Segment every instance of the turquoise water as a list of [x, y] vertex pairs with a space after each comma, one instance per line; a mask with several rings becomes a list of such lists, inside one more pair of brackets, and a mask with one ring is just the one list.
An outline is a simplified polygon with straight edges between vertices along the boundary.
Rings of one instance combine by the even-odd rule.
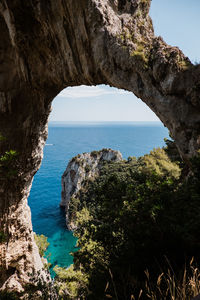
[[50, 244], [46, 253], [53, 267], [56, 265], [66, 267], [73, 263], [73, 258], [69, 253], [75, 251], [76, 240], [71, 233], [66, 229], [64, 212], [59, 206], [61, 198], [61, 177], [66, 167], [69, 160], [78, 153], [87, 152], [104, 148], [111, 148], [116, 150], [120, 150], [124, 158], [128, 158], [128, 156], [141, 156], [158, 146], [162, 147], [164, 144], [163, 138], [168, 136], [168, 131], [160, 122], [143, 123], [145, 122], [124, 123], [55, 123], [49, 123], [49, 134], [44, 151], [44, 158], [40, 169], [35, 176], [29, 199], [29, 203], [32, 213], [33, 230], [37, 233], [46, 235]]

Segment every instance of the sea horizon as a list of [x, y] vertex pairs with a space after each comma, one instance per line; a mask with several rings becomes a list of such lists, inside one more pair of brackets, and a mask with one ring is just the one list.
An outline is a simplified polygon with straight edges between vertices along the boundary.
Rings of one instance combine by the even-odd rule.
[[163, 139], [168, 136], [168, 131], [161, 122], [153, 121], [108, 121], [77, 121], [50, 121], [48, 138], [44, 150], [44, 158], [40, 169], [34, 177], [33, 184], [28, 201], [32, 212], [32, 216], [33, 230], [38, 234], [43, 234], [47, 237], [50, 244], [46, 252], [46, 256], [52, 265], [51, 272], [52, 276], [56, 275], [52, 270], [55, 265], [66, 267], [73, 263], [73, 258], [70, 253], [76, 251], [76, 239], [71, 232], [67, 230], [64, 210], [60, 208], [61, 194], [61, 178], [66, 168], [69, 161], [75, 156], [82, 153], [107, 148], [120, 151], [125, 160], [130, 156], [138, 157], [150, 152], [154, 147], [163, 147], [165, 144]]
[[68, 126], [69, 125], [81, 125], [83, 126], [88, 125], [86, 126], [92, 125], [90, 126], [96, 125], [94, 126], [101, 125], [135, 125], [142, 125], [146, 126], [149, 125], [153, 125], [164, 126], [164, 124], [160, 121], [49, 121], [48, 126], [49, 127], [54, 127], [64, 125]]

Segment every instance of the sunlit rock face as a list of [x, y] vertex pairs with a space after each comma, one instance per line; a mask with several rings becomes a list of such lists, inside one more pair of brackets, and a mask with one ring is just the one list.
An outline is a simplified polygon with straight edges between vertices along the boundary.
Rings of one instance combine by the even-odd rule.
[[43, 146], [47, 136], [47, 124], [53, 98], [65, 87], [85, 84], [89, 85], [106, 84], [131, 91], [149, 106], [169, 129], [183, 158], [187, 161], [190, 157], [196, 154], [200, 144], [200, 122], [199, 79], [200, 67], [192, 65], [178, 48], [169, 46], [159, 37], [155, 37], [151, 20], [148, 14], [151, 0], [85, 0], [81, 1], [67, 0], [41, 0], [33, 1], [5, 0], [0, 2], [0, 123], [0, 157], [6, 158], [0, 161], [0, 228], [1, 232], [0, 251], [1, 263], [0, 288], [11, 287], [17, 290], [23, 290], [31, 278], [29, 270], [35, 270], [41, 273], [45, 282], [46, 279], [33, 237], [30, 212], [27, 206], [27, 200], [33, 176], [38, 169], [42, 159]]
[[99, 151], [95, 151], [88, 153], [84, 153], [73, 158], [69, 162], [65, 171], [62, 176], [62, 186], [61, 201], [60, 205], [65, 207], [66, 215], [66, 223], [69, 230], [75, 230], [75, 225], [72, 219], [69, 215], [69, 211], [70, 201], [71, 197], [76, 198], [80, 190], [83, 189], [84, 183], [87, 180], [94, 180], [98, 176], [101, 169], [105, 162], [110, 162], [108, 161], [116, 162], [122, 160], [122, 156], [120, 152], [110, 149], [103, 149]]

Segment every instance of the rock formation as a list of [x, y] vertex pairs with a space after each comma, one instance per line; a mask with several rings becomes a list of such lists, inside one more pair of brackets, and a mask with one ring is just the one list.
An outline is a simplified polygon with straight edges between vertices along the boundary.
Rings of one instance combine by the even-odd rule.
[[71, 197], [76, 198], [81, 188], [83, 188], [84, 181], [89, 179], [92, 180], [98, 176], [99, 172], [105, 161], [118, 161], [122, 160], [122, 156], [120, 152], [110, 149], [103, 149], [99, 151], [93, 151], [89, 153], [84, 153], [73, 158], [69, 162], [65, 171], [62, 176], [62, 192], [61, 197], [62, 195], [60, 206], [65, 207], [66, 213], [66, 223], [69, 230], [74, 230], [75, 226], [73, 221], [69, 214], [69, 210], [70, 202]]
[[26, 200], [29, 192], [33, 176], [40, 166], [44, 142], [47, 136], [47, 123], [53, 98], [63, 89], [69, 86], [106, 84], [131, 91], [152, 109], [170, 131], [182, 156], [186, 160], [197, 153], [200, 142], [200, 108], [199, 93], [200, 89], [199, 80], [200, 66], [192, 64], [177, 47], [171, 47], [164, 42], [161, 37], [155, 37], [151, 20], [148, 14], [151, 0], [83, 0], [79, 1], [69, 0], [33, 0], [29, 1], [21, 0], [1, 0], [0, 5], [0, 31], [1, 35], [0, 48], [0, 169], [0, 228], [1, 232], [0, 253], [1, 258], [0, 265], [0, 289], [12, 285], [13, 279], [16, 290], [23, 290], [29, 279], [29, 270], [40, 272], [45, 281], [41, 263], [33, 237], [30, 213]]

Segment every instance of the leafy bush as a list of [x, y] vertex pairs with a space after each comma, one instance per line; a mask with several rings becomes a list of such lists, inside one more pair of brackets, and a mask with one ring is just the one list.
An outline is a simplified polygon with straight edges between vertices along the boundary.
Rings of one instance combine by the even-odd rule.
[[3, 155], [0, 156], [0, 172], [3, 172], [4, 176], [10, 179], [16, 176], [17, 174], [17, 168], [16, 163], [18, 154], [17, 151], [13, 150], [8, 150], [10, 151], [6, 151]]
[[10, 151], [6, 151], [5, 154], [0, 157], [0, 161], [2, 165], [5, 165], [14, 160], [18, 154], [17, 153], [15, 150], [8, 150]]
[[143, 162], [146, 166], [147, 167], [142, 166], [143, 170], [152, 173], [150, 172], [155, 172], [157, 175], [172, 178], [178, 179], [180, 175], [181, 171], [180, 168], [177, 163], [173, 163], [168, 156], [164, 149], [157, 148], [157, 149], [150, 152], [150, 155], [145, 155], [141, 158], [141, 162]]
[[[184, 180], [180, 177], [182, 164], [178, 155], [171, 150], [154, 149], [150, 154], [139, 158], [130, 158], [126, 161], [106, 163], [101, 170], [100, 175], [94, 182], [88, 182], [87, 189], [79, 193], [79, 203], [76, 215], [77, 229], [74, 234], [78, 237], [78, 245], [79, 249], [74, 255], [74, 271], [84, 273], [88, 280], [84, 287], [87, 300], [100, 300], [108, 298], [125, 300], [137, 295], [143, 290], [140, 299], [148, 299], [148, 285], [145, 285], [146, 277], [144, 272], [147, 268], [151, 277], [150, 285], [155, 286], [161, 270], [164, 274], [168, 274], [168, 267], [166, 263], [166, 256], [174, 267], [174, 274], [179, 276], [186, 260], [194, 256], [198, 261], [200, 254], [199, 230], [200, 226], [200, 190], [199, 179], [193, 176]], [[167, 150], [174, 158], [172, 162], [167, 154]], [[196, 160], [196, 171], [200, 165]], [[163, 292], [166, 286], [162, 283]]]
[[38, 247], [39, 251], [39, 253], [41, 257], [45, 255], [44, 254], [48, 246], [49, 246], [49, 242], [47, 240], [48, 238], [42, 234], [41, 235], [35, 234], [34, 235], [35, 241]]
[[65, 269], [57, 266], [53, 267], [56, 274], [55, 286], [56, 284], [58, 291], [59, 289], [59, 295], [61, 299], [77, 299], [77, 297], [83, 299], [85, 299], [85, 295], [87, 290], [88, 280], [88, 276], [84, 273], [82, 273], [81, 268], [78, 270], [74, 270], [74, 266], [72, 265], [67, 269]]

